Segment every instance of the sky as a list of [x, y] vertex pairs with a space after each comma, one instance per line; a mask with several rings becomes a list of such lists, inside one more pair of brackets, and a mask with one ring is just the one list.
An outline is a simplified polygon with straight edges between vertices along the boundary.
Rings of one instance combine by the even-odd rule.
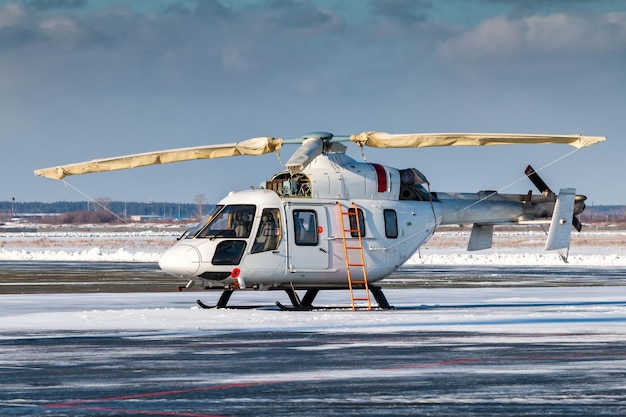
[[[482, 189], [524, 194], [534, 186], [522, 175], [527, 163], [534, 166], [553, 190], [573, 186], [593, 204], [626, 204], [626, 140], [626, 2], [619, 0], [362, 0], [358, 1], [312, 0], [155, 0], [143, 1], [89, 0], [0, 0], [0, 201], [84, 201], [87, 197], [126, 201], [161, 201], [191, 203], [199, 196], [213, 204], [229, 192], [256, 186], [284, 168], [274, 155], [196, 161], [66, 178], [69, 184], [33, 175], [35, 169], [107, 157], [181, 147], [234, 142], [260, 136], [294, 138], [316, 130], [342, 135], [374, 130], [393, 133], [432, 132], [482, 132], [606, 135], [608, 141], [577, 151], [565, 145], [399, 149], [365, 149], [366, 160], [399, 168], [416, 167], [427, 176], [434, 191], [475, 192]], [[282, 164], [298, 148], [286, 145], [281, 151]], [[346, 152], [354, 159], [363, 159], [355, 145]]]

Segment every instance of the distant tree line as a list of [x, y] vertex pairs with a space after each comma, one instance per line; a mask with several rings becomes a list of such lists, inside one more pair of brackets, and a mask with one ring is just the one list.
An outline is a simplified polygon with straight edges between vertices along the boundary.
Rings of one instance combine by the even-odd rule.
[[206, 214], [212, 205], [197, 201], [193, 203], [147, 202], [133, 202], [111, 201], [105, 197], [94, 201], [80, 201], [34, 202], [0, 201], [0, 215], [4, 218], [12, 216], [28, 215], [30, 216], [39, 214], [43, 215], [70, 216], [67, 218], [79, 218], [83, 220], [75, 222], [87, 222], [106, 221], [109, 217], [114, 219], [118, 216], [123, 219], [128, 219], [132, 216], [152, 216], [156, 218], [173, 219], [197, 219]]
[[585, 210], [579, 217], [583, 223], [622, 223], [626, 222], [626, 206], [618, 205], [608, 205], [604, 206], [588, 206]]
[[[129, 202], [111, 201], [107, 198], [99, 198], [95, 202], [83, 201], [64, 201], [47, 203], [41, 202], [34, 202], [0, 201], [0, 219], [23, 215], [54, 215], [59, 219], [50, 222], [69, 223], [84, 223], [113, 222], [122, 219], [126, 220], [134, 216], [151, 216], [155, 218], [197, 220], [207, 213], [213, 205], [204, 203], [204, 195], [198, 195], [193, 203], [147, 202]], [[579, 217], [583, 223], [626, 223], [626, 205], [600, 205], [598, 206], [588, 206]]]

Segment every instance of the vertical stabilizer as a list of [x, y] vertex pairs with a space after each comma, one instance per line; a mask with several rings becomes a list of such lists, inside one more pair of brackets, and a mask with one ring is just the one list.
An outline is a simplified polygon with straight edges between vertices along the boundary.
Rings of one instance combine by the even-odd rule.
[[574, 215], [575, 189], [570, 188], [560, 190], [553, 214], [547, 240], [545, 247], [546, 250], [568, 249], [570, 245], [571, 232]]

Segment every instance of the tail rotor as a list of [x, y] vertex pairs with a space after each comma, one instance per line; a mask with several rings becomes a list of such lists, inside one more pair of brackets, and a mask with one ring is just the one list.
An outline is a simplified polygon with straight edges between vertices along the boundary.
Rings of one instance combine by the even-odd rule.
[[[525, 174], [540, 192], [543, 195], [547, 197], [550, 196], [556, 197], [555, 194], [545, 182], [533, 168], [530, 164], [525, 170]], [[586, 196], [582, 195], [575, 195], [575, 207], [574, 212], [572, 218], [572, 226], [579, 232], [581, 232], [583, 225], [575, 214], [582, 212], [584, 209], [584, 201], [586, 200]]]

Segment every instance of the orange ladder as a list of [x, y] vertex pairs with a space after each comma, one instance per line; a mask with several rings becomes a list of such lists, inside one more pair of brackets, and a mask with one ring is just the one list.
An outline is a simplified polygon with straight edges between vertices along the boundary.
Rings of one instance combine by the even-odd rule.
[[[340, 213], [341, 225], [345, 259], [346, 265], [347, 277], [349, 285], [352, 309], [355, 310], [357, 307], [354, 301], [367, 301], [367, 310], [371, 310], [371, 302], [368, 282], [365, 265], [362, 241], [362, 237], [360, 221], [358, 213], [359, 211], [356, 203], [353, 203], [353, 211], [344, 211], [340, 202], [336, 202]], [[362, 279], [352, 279], [351, 268], [361, 267], [362, 271]], [[350, 251], [358, 251], [360, 255], [360, 263], [353, 262], [350, 258]], [[347, 237], [353, 238], [352, 233], [356, 233], [358, 238], [358, 245], [348, 245]], [[365, 292], [365, 297], [355, 297], [355, 287], [361, 287]], [[344, 216], [348, 216], [348, 224], [349, 228], [345, 228]]]

